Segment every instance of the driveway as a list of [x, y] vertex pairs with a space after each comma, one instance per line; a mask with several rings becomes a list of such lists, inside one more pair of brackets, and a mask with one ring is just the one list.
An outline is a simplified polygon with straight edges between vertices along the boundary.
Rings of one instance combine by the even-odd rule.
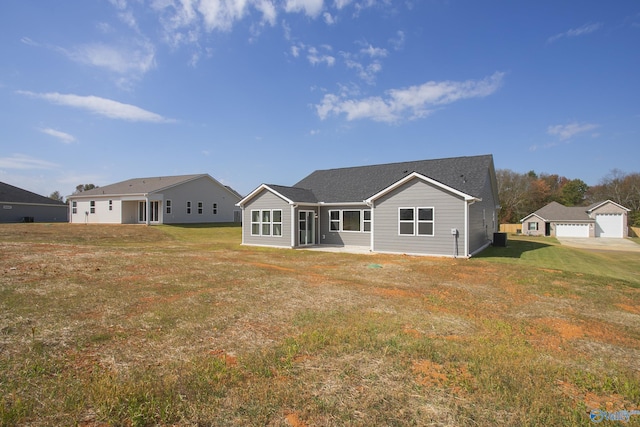
[[618, 238], [574, 238], [562, 237], [557, 239], [562, 245], [584, 249], [597, 250], [625, 251], [630, 252], [640, 252], [640, 245], [628, 239]]

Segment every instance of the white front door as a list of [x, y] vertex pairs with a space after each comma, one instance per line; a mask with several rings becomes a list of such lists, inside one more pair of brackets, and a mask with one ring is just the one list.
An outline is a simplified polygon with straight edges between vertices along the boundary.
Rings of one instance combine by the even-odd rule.
[[299, 239], [298, 243], [300, 246], [311, 245], [315, 244], [315, 211], [299, 211], [298, 216], [298, 229]]

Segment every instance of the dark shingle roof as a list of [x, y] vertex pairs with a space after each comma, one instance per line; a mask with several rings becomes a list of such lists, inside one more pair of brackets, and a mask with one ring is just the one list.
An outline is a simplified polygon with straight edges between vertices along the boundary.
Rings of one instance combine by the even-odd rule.
[[313, 192], [307, 189], [295, 187], [291, 187], [276, 185], [268, 185], [269, 189], [270, 188], [292, 201], [300, 203], [317, 203], [318, 200]]
[[37, 204], [57, 205], [66, 206], [65, 203], [43, 196], [37, 194], [2, 182], [0, 182], [0, 202], [24, 203]]
[[[557, 202], [553, 201], [533, 213], [534, 214], [547, 221], [592, 221], [587, 212], [590, 207], [567, 207]], [[592, 206], [598, 205], [596, 204]]]
[[414, 172], [418, 173], [471, 196], [480, 196], [487, 180], [490, 176], [488, 172], [494, 163], [491, 155], [476, 156], [461, 157], [404, 162], [386, 164], [315, 171], [294, 185], [294, 188], [310, 190], [315, 196], [318, 201], [331, 203], [336, 202], [360, 202], [383, 190], [398, 181]]

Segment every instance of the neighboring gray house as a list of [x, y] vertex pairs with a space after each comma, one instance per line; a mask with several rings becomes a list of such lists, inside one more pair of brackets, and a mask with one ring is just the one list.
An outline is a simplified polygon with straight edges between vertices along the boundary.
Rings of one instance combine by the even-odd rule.
[[567, 207], [557, 202], [552, 202], [525, 217], [521, 221], [523, 225], [522, 230], [523, 234], [537, 236], [574, 237], [606, 237], [623, 238], [628, 235], [627, 214], [630, 210], [610, 200], [595, 203], [587, 207]]
[[35, 222], [67, 222], [67, 217], [68, 209], [65, 203], [4, 183], [0, 182], [0, 223]]
[[242, 244], [293, 248], [317, 245], [330, 245], [364, 249], [375, 252], [459, 257], [470, 257], [487, 247], [498, 229], [497, 214], [499, 209], [498, 192], [492, 155], [417, 161], [316, 171], [291, 187], [262, 184], [237, 204], [243, 209]]
[[75, 223], [148, 224], [207, 223], [240, 221], [240, 213], [234, 205], [241, 199], [240, 195], [229, 187], [222, 184], [207, 174], [171, 176], [132, 179], [82, 192], [68, 197], [70, 222]]

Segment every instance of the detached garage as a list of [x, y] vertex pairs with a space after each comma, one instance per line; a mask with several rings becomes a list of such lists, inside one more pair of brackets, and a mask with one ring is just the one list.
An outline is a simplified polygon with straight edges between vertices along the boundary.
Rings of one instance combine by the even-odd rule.
[[612, 201], [608, 200], [585, 207], [567, 207], [556, 202], [552, 202], [521, 220], [523, 224], [523, 233], [529, 235], [540, 235], [560, 237], [609, 238], [623, 238], [628, 235], [627, 220], [627, 214], [630, 210]]

